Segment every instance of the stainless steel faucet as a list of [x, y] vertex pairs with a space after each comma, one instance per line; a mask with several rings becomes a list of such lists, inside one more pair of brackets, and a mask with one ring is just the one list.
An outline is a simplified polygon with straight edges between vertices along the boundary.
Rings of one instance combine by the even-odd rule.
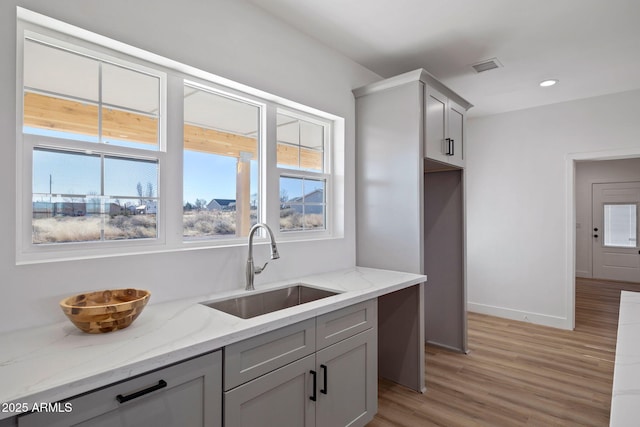
[[254, 285], [254, 278], [256, 274], [260, 274], [266, 267], [268, 263], [267, 261], [262, 267], [255, 267], [253, 259], [253, 237], [256, 231], [261, 227], [265, 229], [268, 233], [271, 246], [271, 260], [279, 259], [279, 256], [274, 236], [272, 231], [265, 223], [257, 223], [250, 229], [248, 243], [248, 255], [246, 269], [246, 286], [245, 290], [250, 291], [255, 290]]

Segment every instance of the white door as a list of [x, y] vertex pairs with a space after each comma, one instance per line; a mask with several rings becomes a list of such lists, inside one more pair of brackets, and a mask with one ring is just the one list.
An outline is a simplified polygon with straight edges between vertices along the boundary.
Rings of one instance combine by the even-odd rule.
[[593, 210], [593, 226], [592, 230], [593, 254], [593, 278], [635, 282], [640, 282], [640, 250], [638, 244], [638, 220], [640, 200], [640, 182], [632, 182], [630, 183], [619, 183], [593, 184], [592, 192]]

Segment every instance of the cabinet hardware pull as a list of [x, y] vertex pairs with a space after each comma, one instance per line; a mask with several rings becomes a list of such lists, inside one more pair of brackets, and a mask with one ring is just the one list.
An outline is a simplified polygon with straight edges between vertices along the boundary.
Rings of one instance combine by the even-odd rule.
[[451, 139], [449, 138], [445, 138], [445, 140], [447, 144], [445, 155], [451, 155]]
[[316, 391], [317, 383], [316, 373], [314, 370], [310, 370], [310, 372], [313, 377], [313, 392], [311, 396], [309, 397], [311, 401], [314, 401], [314, 403], [317, 399]]
[[450, 155], [453, 156], [454, 156], [455, 142], [455, 140], [453, 139], [451, 139], [451, 143], [449, 144], [451, 144]]
[[323, 371], [323, 387], [320, 391], [321, 393], [326, 394], [327, 394], [327, 381], [328, 369], [326, 365], [322, 364], [320, 366]]
[[166, 387], [167, 386], [167, 382], [161, 379], [156, 385], [147, 388], [130, 394], [128, 395], [124, 395], [120, 394], [115, 397], [119, 403], [124, 403], [150, 393]]

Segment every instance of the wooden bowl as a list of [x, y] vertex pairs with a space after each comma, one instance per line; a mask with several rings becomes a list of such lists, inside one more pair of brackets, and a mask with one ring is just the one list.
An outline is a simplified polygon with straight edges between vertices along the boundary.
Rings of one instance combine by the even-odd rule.
[[66, 298], [60, 302], [62, 310], [75, 326], [87, 333], [104, 333], [126, 328], [137, 318], [144, 308], [150, 297], [149, 290], [123, 289], [107, 290], [80, 294]]

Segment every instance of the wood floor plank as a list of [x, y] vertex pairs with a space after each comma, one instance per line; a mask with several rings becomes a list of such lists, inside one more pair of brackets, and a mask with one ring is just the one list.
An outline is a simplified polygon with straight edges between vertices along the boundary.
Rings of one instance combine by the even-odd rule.
[[621, 289], [640, 292], [640, 284], [584, 279], [576, 279], [576, 327], [574, 332], [473, 313], [468, 314], [468, 330], [469, 354], [463, 355], [429, 345], [425, 346], [425, 369], [427, 393], [420, 394], [385, 380], [379, 380], [379, 412], [368, 427], [419, 426], [608, 426], [609, 419], [620, 293]]

